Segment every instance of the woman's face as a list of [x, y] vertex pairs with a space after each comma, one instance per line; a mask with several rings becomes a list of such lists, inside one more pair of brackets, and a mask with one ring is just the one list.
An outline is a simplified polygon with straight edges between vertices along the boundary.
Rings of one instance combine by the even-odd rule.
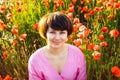
[[59, 31], [61, 30], [55, 30], [49, 27], [46, 34], [47, 40], [46, 38], [47, 42], [47, 45], [48, 43], [49, 47], [56, 48], [62, 48], [67, 39], [68, 33], [67, 35], [67, 30]]

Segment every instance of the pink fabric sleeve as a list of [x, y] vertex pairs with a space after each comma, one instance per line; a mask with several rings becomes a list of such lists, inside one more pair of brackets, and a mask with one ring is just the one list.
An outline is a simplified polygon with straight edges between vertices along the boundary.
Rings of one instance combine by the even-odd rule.
[[39, 72], [39, 76], [38, 73], [38, 69], [37, 68], [39, 67], [34, 67], [38, 65], [36, 65], [36, 61], [32, 60], [29, 60], [28, 67], [29, 79], [30, 80], [44, 80], [44, 76], [42, 72]]
[[78, 75], [77, 80], [87, 80], [86, 67], [86, 61], [82, 52], [81, 51], [81, 55], [79, 56], [81, 56], [80, 61], [80, 65], [79, 63], [80, 66], [78, 70]]
[[43, 80], [41, 78], [36, 75], [29, 73], [29, 80]]
[[41, 76], [38, 76], [33, 67], [29, 62], [28, 70], [29, 72], [29, 80], [43, 80], [39, 77]]

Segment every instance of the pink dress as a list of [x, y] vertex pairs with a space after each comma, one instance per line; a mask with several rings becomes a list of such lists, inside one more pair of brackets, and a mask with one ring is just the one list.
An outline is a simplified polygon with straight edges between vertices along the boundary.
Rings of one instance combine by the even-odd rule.
[[28, 66], [29, 76], [29, 80], [87, 80], [86, 69], [86, 61], [85, 61], [83, 53], [76, 47], [72, 45], [68, 45], [68, 57], [66, 63], [63, 68], [60, 74], [57, 71], [51, 64], [45, 56], [43, 50], [42, 52], [42, 48], [38, 49], [34, 54], [32, 54], [29, 60]]

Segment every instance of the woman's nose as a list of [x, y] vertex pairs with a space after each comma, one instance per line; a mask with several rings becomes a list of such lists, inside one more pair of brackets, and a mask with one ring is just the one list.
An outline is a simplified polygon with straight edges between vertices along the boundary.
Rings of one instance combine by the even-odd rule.
[[58, 33], [56, 33], [54, 38], [56, 39], [60, 39], [60, 34]]

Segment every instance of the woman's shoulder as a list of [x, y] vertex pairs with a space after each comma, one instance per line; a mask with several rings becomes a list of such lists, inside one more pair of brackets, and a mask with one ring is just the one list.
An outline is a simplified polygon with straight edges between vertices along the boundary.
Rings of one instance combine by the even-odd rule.
[[74, 50], [81, 51], [79, 48], [74, 45], [70, 44], [68, 44], [68, 46], [70, 50]]
[[42, 58], [43, 48], [43, 47], [40, 48], [36, 50], [36, 51], [32, 53], [29, 59], [30, 60], [35, 60], [39, 58], [39, 60], [41, 56]]
[[74, 58], [76, 60], [81, 61], [85, 60], [85, 58], [83, 52], [77, 47], [73, 45], [69, 44], [68, 47], [69, 45], [69, 52], [72, 58]]
[[74, 45], [70, 44], [68, 45], [69, 49], [68, 47], [70, 53], [71, 53], [78, 56], [79, 55], [83, 55], [83, 52], [77, 47]]
[[42, 48], [40, 48], [36, 50], [32, 55], [38, 55], [42, 53]]

